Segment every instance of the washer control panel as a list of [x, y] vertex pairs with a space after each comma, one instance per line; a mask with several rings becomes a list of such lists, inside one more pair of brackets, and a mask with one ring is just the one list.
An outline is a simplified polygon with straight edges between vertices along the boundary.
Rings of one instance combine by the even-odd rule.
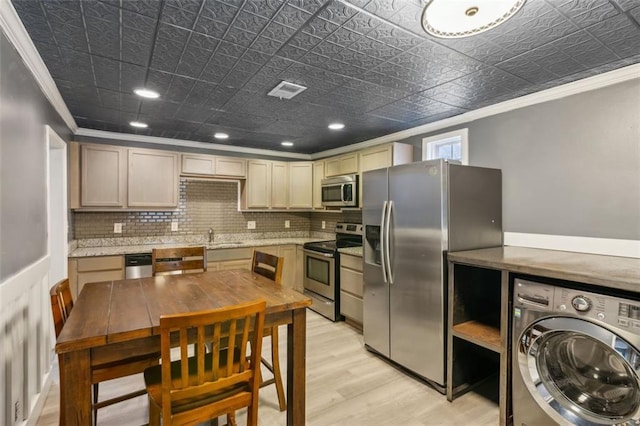
[[560, 312], [587, 318], [625, 329], [630, 332], [640, 335], [640, 301], [631, 300], [568, 288], [554, 286], [520, 279], [516, 279], [514, 284], [514, 306], [527, 307], [540, 311]]

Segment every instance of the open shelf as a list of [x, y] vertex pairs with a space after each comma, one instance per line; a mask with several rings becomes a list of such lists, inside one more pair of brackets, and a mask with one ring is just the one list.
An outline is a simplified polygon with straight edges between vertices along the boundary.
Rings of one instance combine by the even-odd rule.
[[498, 326], [476, 320], [471, 320], [452, 326], [452, 332], [454, 336], [476, 344], [495, 352], [501, 353], [503, 349], [500, 330]]

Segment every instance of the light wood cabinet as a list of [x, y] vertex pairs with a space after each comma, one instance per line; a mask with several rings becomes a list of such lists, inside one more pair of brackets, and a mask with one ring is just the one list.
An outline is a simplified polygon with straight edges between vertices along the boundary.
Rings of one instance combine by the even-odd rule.
[[360, 172], [378, 169], [396, 165], [409, 163], [413, 161], [413, 146], [409, 144], [397, 143], [389, 143], [361, 150], [359, 153]]
[[271, 162], [271, 198], [270, 207], [276, 209], [286, 209], [288, 206], [289, 185], [288, 174], [289, 170], [288, 163], [282, 162]]
[[292, 244], [290, 245], [283, 245], [263, 246], [207, 250], [207, 269], [212, 270], [247, 269], [251, 269], [251, 263], [254, 249], [260, 251], [280, 257], [284, 257], [284, 261], [282, 277], [282, 285], [291, 288], [295, 288], [296, 278], [296, 246]]
[[313, 175], [312, 162], [294, 162], [290, 163], [265, 160], [249, 160], [247, 164], [248, 169], [246, 181], [241, 182], [242, 204], [242, 209], [276, 209], [283, 210], [293, 208], [311, 208], [312, 202], [312, 183]]
[[178, 206], [179, 192], [178, 154], [167, 151], [140, 149], [128, 149], [128, 207], [155, 207], [159, 208], [174, 207]]
[[363, 322], [363, 272], [362, 257], [345, 254], [340, 254], [340, 313], [361, 327]]
[[359, 156], [360, 175], [359, 180], [359, 206], [362, 206], [363, 182], [362, 173], [369, 171], [413, 162], [413, 145], [394, 142], [361, 150], [358, 154]]
[[225, 157], [197, 154], [181, 154], [181, 175], [187, 175], [221, 177], [246, 178], [246, 160], [241, 158]]
[[93, 210], [108, 210], [128, 208], [135, 209], [147, 208], [160, 209], [174, 208], [178, 206], [179, 193], [178, 154], [170, 151], [143, 149], [95, 144], [79, 144], [81, 154], [77, 156], [78, 144], [72, 142], [70, 152], [69, 175], [70, 179], [79, 179], [79, 183], [70, 180], [70, 208]]
[[221, 157], [215, 156], [215, 172], [216, 176], [227, 177], [246, 178], [246, 161], [245, 159], [229, 157]]
[[289, 190], [288, 201], [289, 199], [288, 208], [305, 208], [309, 209], [313, 207], [313, 188], [314, 176], [313, 178], [314, 164], [311, 162], [293, 162], [288, 164], [289, 168], [289, 179], [288, 188]]
[[243, 186], [243, 195], [244, 207], [249, 208], [269, 209], [271, 205], [271, 161], [263, 160], [249, 160], [247, 164], [247, 179]]
[[313, 162], [313, 171], [312, 194], [313, 199], [312, 202], [312, 207], [315, 209], [320, 209], [325, 207], [322, 204], [322, 190], [321, 186], [322, 180], [325, 176], [325, 161], [323, 160]]
[[80, 258], [70, 258], [68, 262], [68, 272], [70, 287], [75, 301], [84, 285], [88, 283], [115, 280], [120, 280], [125, 278], [124, 263], [124, 256], [120, 255], [114, 256], [100, 256]]
[[80, 202], [83, 207], [124, 207], [126, 199], [125, 195], [126, 187], [125, 183], [127, 178], [126, 149], [121, 147], [105, 145], [83, 144], [81, 148], [81, 178], [80, 189], [81, 193]]
[[358, 152], [352, 152], [338, 156], [325, 159], [325, 177], [329, 177], [348, 174], [358, 173]]

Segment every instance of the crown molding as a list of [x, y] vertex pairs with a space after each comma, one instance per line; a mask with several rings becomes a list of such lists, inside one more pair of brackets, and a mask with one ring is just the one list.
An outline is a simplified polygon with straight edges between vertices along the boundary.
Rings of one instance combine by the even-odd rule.
[[23, 60], [25, 64], [30, 71], [46, 97], [73, 133], [79, 128], [66, 105], [55, 83], [48, 70], [15, 10], [10, 0], [0, 0], [0, 27]]
[[605, 73], [579, 80], [496, 104], [467, 112], [453, 117], [401, 131], [366, 141], [338, 148], [312, 154], [311, 158], [315, 160], [345, 153], [385, 143], [394, 142], [418, 135], [424, 134], [451, 127], [464, 124], [483, 118], [538, 104], [601, 88], [631, 80], [640, 78], [640, 64], [634, 64]]
[[273, 157], [289, 158], [303, 160], [310, 160], [310, 154], [302, 154], [263, 149], [233, 146], [229, 145], [210, 143], [168, 138], [105, 131], [82, 128], [79, 128], [74, 135], [103, 139], [119, 140], [130, 142], [137, 142], [145, 144], [166, 145], [180, 147], [187, 147], [217, 151], [221, 151]]

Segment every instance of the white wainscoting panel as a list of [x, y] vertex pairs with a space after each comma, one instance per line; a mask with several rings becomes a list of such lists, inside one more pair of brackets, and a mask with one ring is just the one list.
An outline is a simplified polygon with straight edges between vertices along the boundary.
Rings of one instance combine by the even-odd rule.
[[49, 274], [49, 257], [45, 256], [0, 284], [0, 359], [0, 397], [0, 424], [10, 426], [36, 423], [30, 416], [42, 406], [49, 383], [49, 373], [51, 366], [51, 348], [52, 344], [50, 304], [48, 300]]

